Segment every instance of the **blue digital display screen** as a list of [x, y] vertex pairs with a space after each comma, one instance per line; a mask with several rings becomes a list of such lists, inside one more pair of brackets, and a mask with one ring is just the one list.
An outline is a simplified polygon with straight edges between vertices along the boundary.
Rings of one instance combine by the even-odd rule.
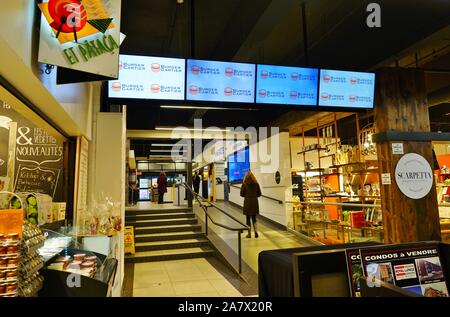
[[119, 68], [119, 79], [108, 81], [108, 93], [110, 98], [156, 99], [167, 100], [184, 100], [185, 86], [185, 60], [169, 58], [144, 56], [124, 55], [120, 55]]
[[318, 69], [310, 68], [290, 67], [266, 65], [257, 65], [257, 76], [256, 102], [264, 104], [280, 104], [303, 105], [310, 105], [317, 106]]
[[375, 74], [373, 73], [354, 72], [330, 70], [322, 69], [320, 72], [320, 79], [319, 106], [345, 107], [354, 108], [373, 108], [374, 104], [375, 82]]
[[247, 172], [250, 171], [250, 166], [249, 147], [247, 147], [242, 150], [236, 152], [229, 156], [227, 161], [228, 169], [228, 182], [233, 183], [242, 182]]
[[196, 101], [238, 102], [241, 103], [254, 103], [255, 70], [256, 66], [253, 64], [248, 64], [225, 62], [195, 60], [187, 59], [187, 84], [186, 91], [187, 100]]

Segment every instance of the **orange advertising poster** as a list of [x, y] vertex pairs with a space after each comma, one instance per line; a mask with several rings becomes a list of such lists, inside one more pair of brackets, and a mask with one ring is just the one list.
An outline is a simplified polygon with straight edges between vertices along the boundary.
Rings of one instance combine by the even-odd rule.
[[22, 236], [23, 216], [23, 209], [15, 209], [13, 210], [0, 210], [0, 234], [5, 234], [18, 233], [21, 240]]

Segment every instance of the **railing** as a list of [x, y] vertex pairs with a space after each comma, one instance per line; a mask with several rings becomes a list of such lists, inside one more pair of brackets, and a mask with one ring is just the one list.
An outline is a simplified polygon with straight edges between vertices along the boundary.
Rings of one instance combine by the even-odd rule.
[[365, 204], [347, 203], [343, 203], [323, 202], [316, 202], [312, 201], [308, 202], [302, 201], [286, 201], [287, 204], [293, 204], [314, 205], [318, 205], [329, 206], [327, 205], [335, 206], [354, 207], [373, 208], [381, 208], [381, 205], [377, 204]]
[[[332, 225], [336, 226], [336, 239], [340, 239], [340, 231], [342, 231], [342, 236], [345, 242], [345, 232], [347, 229], [348, 235], [348, 241], [353, 241], [353, 229], [356, 228], [361, 229], [361, 237], [365, 237], [366, 231], [377, 232], [380, 234], [379, 240], [382, 241], [382, 226], [370, 226], [353, 227], [350, 220], [346, 222], [342, 222], [338, 220], [329, 220], [324, 217], [323, 207], [333, 206], [342, 207], [355, 207], [365, 209], [370, 212], [381, 211], [381, 204], [354, 203], [350, 202], [346, 203], [332, 202], [310, 201], [285, 201], [286, 204], [291, 204], [298, 207], [306, 207], [306, 209], [294, 210], [292, 214], [292, 225], [295, 232], [297, 229], [297, 216], [301, 216], [300, 226], [304, 226], [307, 236], [310, 237], [309, 233], [315, 231], [313, 223], [318, 224], [322, 224], [323, 238], [331, 237], [327, 231], [328, 225]], [[307, 208], [312, 207], [312, 209], [316, 215], [311, 218], [305, 218], [308, 213]], [[318, 213], [316, 210], [323, 210]], [[372, 221], [373, 217], [369, 220]]]
[[[197, 201], [202, 209], [204, 210], [205, 216], [205, 234], [208, 235], [208, 219], [217, 226], [228, 230], [233, 231], [238, 233], [238, 271], [240, 275], [242, 272], [242, 245], [241, 240], [243, 231], [251, 229], [247, 225], [243, 223], [238, 219], [233, 216], [226, 211], [214, 204], [208, 201], [196, 193], [185, 183], [181, 185], [186, 188]], [[208, 212], [208, 207], [212, 207], [219, 211], [242, 226], [238, 228], [235, 228], [216, 222], [211, 216]]]
[[[275, 201], [279, 204], [283, 204], [284, 202], [281, 200], [271, 197], [265, 195], [261, 195], [261, 197], [274, 201]], [[233, 184], [230, 184], [230, 186], [240, 189], [240, 187]]]

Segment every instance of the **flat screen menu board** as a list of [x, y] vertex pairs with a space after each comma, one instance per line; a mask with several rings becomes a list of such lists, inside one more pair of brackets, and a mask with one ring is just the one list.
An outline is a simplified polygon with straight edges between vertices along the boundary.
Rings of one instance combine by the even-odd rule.
[[445, 276], [437, 244], [427, 243], [409, 246], [405, 245], [369, 248], [360, 250], [360, 257], [363, 271], [369, 282], [373, 279], [378, 280], [389, 283], [406, 290], [427, 297], [449, 297]]
[[375, 80], [375, 73], [370, 73], [341, 71], [321, 69], [320, 74], [319, 103], [320, 106], [342, 107], [355, 108], [373, 108], [374, 104]]
[[250, 171], [250, 158], [249, 147], [247, 147], [242, 150], [236, 152], [229, 156], [227, 161], [228, 169], [228, 179], [230, 183], [235, 183], [242, 182], [247, 172]]
[[187, 100], [196, 101], [236, 102], [243, 103], [254, 103], [255, 73], [255, 64], [249, 64], [211, 61], [195, 60], [187, 59], [187, 80], [186, 92]]
[[120, 55], [119, 70], [119, 76], [118, 80], [112, 80], [108, 82], [109, 90], [109, 98], [115, 98], [151, 99], [168, 100], [184, 100], [185, 84], [185, 59], [180, 59], [126, 55]]
[[256, 102], [264, 104], [280, 104], [303, 105], [310, 105], [317, 106], [318, 69], [309, 68], [291, 67], [264, 65], [257, 65], [257, 76]]

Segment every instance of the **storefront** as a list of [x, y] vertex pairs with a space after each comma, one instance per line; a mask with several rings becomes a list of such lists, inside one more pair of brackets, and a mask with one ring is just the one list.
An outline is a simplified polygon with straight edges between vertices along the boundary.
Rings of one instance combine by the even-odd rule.
[[291, 130], [297, 135], [291, 137], [292, 182], [293, 186], [292, 220], [289, 227], [294, 230], [322, 243], [330, 244], [371, 241], [383, 241], [383, 236], [380, 191], [380, 185], [376, 147], [372, 140], [374, 132], [373, 117], [370, 113], [323, 113], [316, 115], [315, 119], [297, 123]]
[[[394, 174], [382, 173], [379, 167], [379, 160], [385, 160], [380, 156], [373, 138], [376, 133], [373, 112], [365, 113], [341, 113], [317, 114], [317, 120], [306, 120], [293, 126], [291, 130], [292, 191], [293, 201], [286, 206], [288, 215], [292, 214], [288, 228], [307, 237], [326, 244], [350, 243], [374, 241], [384, 242], [382, 203], [383, 198], [381, 188], [398, 182]], [[449, 225], [450, 177], [449, 168], [450, 141], [433, 141], [432, 146], [434, 160], [430, 165], [434, 173], [433, 180], [437, 195], [442, 241], [448, 243], [450, 234]], [[392, 152], [401, 157], [407, 154], [405, 141], [398, 140], [392, 143]], [[433, 189], [430, 184], [431, 193], [433, 197]]]
[[[12, 1], [4, 4], [0, 14], [3, 26], [0, 36], [0, 141], [0, 217], [0, 296], [90, 296], [119, 296], [122, 288], [124, 255], [123, 248], [124, 203], [124, 163], [125, 137], [124, 119], [121, 113], [106, 116], [98, 112], [100, 108], [100, 83], [78, 83], [67, 85], [56, 85], [56, 66], [37, 63], [38, 43], [34, 38], [38, 32], [36, 20], [39, 8], [34, 2], [22, 1]], [[80, 282], [82, 287], [71, 287], [65, 282], [71, 273], [76, 273], [73, 286]], [[107, 180], [109, 187], [101, 181], [109, 177], [114, 180]], [[9, 214], [21, 217], [10, 219]], [[22, 23], [11, 23], [11, 18]], [[28, 256], [19, 256], [18, 250]]]
[[185, 181], [186, 177], [186, 163], [153, 162], [147, 161], [138, 161], [137, 166], [138, 196], [136, 201], [147, 202], [158, 202], [158, 178], [161, 172], [165, 173], [167, 180], [167, 191], [164, 195], [163, 200], [164, 203], [173, 203], [175, 200], [175, 184]]

